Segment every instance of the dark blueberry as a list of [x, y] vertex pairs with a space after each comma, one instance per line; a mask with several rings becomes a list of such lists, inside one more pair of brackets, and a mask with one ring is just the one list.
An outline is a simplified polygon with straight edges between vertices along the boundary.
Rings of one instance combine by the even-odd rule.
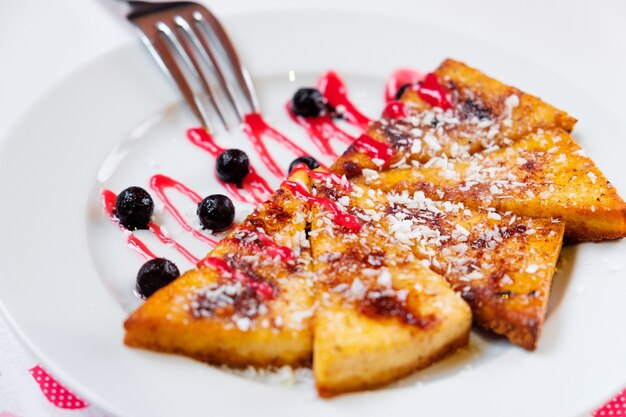
[[319, 90], [312, 88], [300, 88], [293, 96], [291, 104], [291, 108], [294, 114], [304, 117], [315, 117], [323, 115], [328, 109], [327, 102]]
[[226, 196], [219, 194], [215, 194], [207, 197], [201, 201], [198, 205], [197, 213], [201, 223], [205, 229], [209, 229], [215, 232], [220, 232], [229, 228], [234, 220], [235, 213], [235, 209], [231, 199]]
[[145, 299], [149, 297], [158, 290], [170, 283], [180, 276], [180, 272], [174, 263], [164, 258], [155, 258], [142, 265], [137, 274], [136, 291], [141, 297]]
[[154, 210], [154, 203], [149, 193], [140, 187], [133, 186], [126, 189], [119, 193], [116, 200], [115, 215], [123, 226], [130, 230], [143, 229], [147, 229]]
[[407, 84], [402, 84], [398, 89], [395, 95], [395, 100], [400, 100], [402, 96], [407, 89], [413, 85], [409, 83], [405, 83]]
[[218, 156], [216, 163], [216, 169], [218, 177], [225, 182], [240, 185], [249, 172], [249, 160], [246, 153], [238, 149], [228, 149]]
[[302, 156], [292, 161], [289, 167], [288, 174], [292, 172], [296, 165], [303, 163], [310, 169], [312, 170], [319, 167], [320, 165], [316, 159], [310, 156]]

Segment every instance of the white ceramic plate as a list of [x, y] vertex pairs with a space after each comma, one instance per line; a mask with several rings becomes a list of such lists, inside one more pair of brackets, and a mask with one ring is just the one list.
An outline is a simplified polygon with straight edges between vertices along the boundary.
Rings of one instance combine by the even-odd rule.
[[[146, 186], [149, 176], [158, 171], [180, 178], [203, 195], [221, 190], [212, 177], [213, 160], [187, 143], [184, 130], [196, 124], [187, 109], [178, 102], [177, 92], [160, 73], [139, 42], [106, 55], [68, 77], [31, 108], [10, 132], [0, 151], [0, 244], [2, 309], [20, 336], [57, 376], [84, 397], [118, 417], [156, 416], [256, 415], [291, 416], [380, 415], [398, 412], [426, 415], [585, 415], [626, 383], [626, 333], [624, 329], [626, 282], [626, 241], [579, 245], [564, 249], [565, 263], [557, 275], [550, 313], [537, 351], [531, 353], [485, 335], [473, 334], [470, 348], [393, 386], [374, 391], [320, 401], [309, 385], [288, 385], [254, 381], [185, 358], [131, 349], [122, 346], [122, 320], [138, 301], [132, 295], [134, 276], [143, 259], [125, 247], [122, 235], [104, 216], [97, 194], [103, 186], [119, 191], [131, 184]], [[375, 16], [317, 11], [281, 11], [237, 16], [224, 22], [256, 81], [264, 114], [275, 126], [313, 151], [303, 132], [287, 119], [282, 106], [298, 86], [311, 85], [324, 70], [334, 68], [344, 76], [355, 102], [373, 118], [381, 112], [384, 79], [393, 69], [403, 65], [430, 71], [446, 56], [458, 58], [526, 91], [533, 92], [579, 118], [575, 136], [622, 193], [626, 193], [626, 178], [622, 175], [626, 136], [617, 118], [584, 92], [533, 62], [479, 40], [433, 26]], [[224, 146], [250, 149], [243, 135], [218, 135]], [[183, 270], [189, 266], [171, 250], [144, 236], [154, 250], [175, 260]], [[285, 169], [292, 156], [274, 148]], [[192, 249], [201, 256], [207, 249], [196, 245]], [[288, 70], [295, 71], [295, 82], [288, 81]], [[187, 215], [193, 217], [193, 205], [188, 205]]]

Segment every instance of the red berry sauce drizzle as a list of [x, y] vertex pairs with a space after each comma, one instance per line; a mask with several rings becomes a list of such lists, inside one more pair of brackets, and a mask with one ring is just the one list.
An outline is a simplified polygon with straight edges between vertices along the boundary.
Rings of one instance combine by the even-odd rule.
[[[333, 159], [338, 156], [329, 143], [334, 139], [355, 147], [357, 151], [387, 164], [393, 156], [392, 148], [364, 134], [371, 120], [357, 109], [349, 98], [345, 84], [335, 72], [329, 71], [318, 81], [318, 88], [328, 103], [340, 115], [342, 120], [361, 130], [362, 134], [357, 139], [338, 127], [330, 114], [308, 118], [295, 115], [288, 104], [287, 110], [292, 120], [305, 129], [309, 137], [322, 154]], [[451, 106], [445, 91], [434, 74], [422, 74], [413, 70], [401, 69], [394, 72], [386, 84], [385, 93], [386, 107], [382, 115], [391, 118], [406, 117], [406, 106], [395, 99], [398, 89], [407, 84], [428, 104], [448, 110]], [[297, 157], [308, 155], [306, 151], [271, 126], [257, 112], [245, 116], [243, 129], [267, 169], [279, 179], [284, 179], [284, 173], [276, 161], [267, 150], [264, 139], [269, 138], [284, 146]], [[173, 189], [185, 195], [196, 205], [203, 199], [198, 194], [180, 182], [161, 174], [155, 174], [150, 181], [150, 186], [172, 217], [188, 232], [211, 248], [216, 246], [217, 242], [189, 225], [164, 192], [168, 189]], [[234, 271], [224, 259], [208, 257], [200, 260], [177, 241], [167, 236], [159, 225], [151, 222], [147, 225], [160, 242], [175, 249], [194, 265], [213, 267], [246, 283], [267, 297], [272, 297], [273, 289], [268, 284], [256, 281], [238, 271]], [[250, 170], [240, 187], [218, 180], [230, 195], [238, 201], [246, 203], [260, 203], [268, 199], [273, 191], [265, 180], [250, 165]], [[321, 205], [332, 214], [336, 224], [357, 233], [362, 225], [355, 216], [344, 212], [330, 199], [313, 196], [304, 186], [294, 181], [283, 181], [281, 186], [289, 190], [299, 199]], [[146, 259], [152, 259], [157, 257], [140, 239], [121, 225], [115, 216], [116, 193], [105, 189], [102, 193], [102, 201], [107, 214], [126, 234], [127, 245]], [[192, 128], [187, 131], [187, 137], [191, 143], [217, 158], [225, 149], [217, 145], [211, 135], [204, 128]], [[293, 261], [293, 254], [289, 248], [277, 245], [267, 235], [257, 234], [261, 247], [271, 256], [278, 256], [285, 262]], [[326, 171], [312, 171], [301, 163], [294, 170], [305, 170], [313, 179], [330, 180], [348, 189], [351, 185], [345, 179]]]
[[284, 173], [278, 164], [269, 153], [263, 141], [264, 137], [269, 137], [284, 146], [297, 157], [306, 156], [309, 154], [275, 129], [268, 125], [261, 115], [257, 113], [250, 113], [245, 116], [243, 128], [251, 141], [256, 151], [267, 168], [273, 175], [280, 179], [284, 178]]
[[398, 92], [403, 86], [408, 85], [412, 86], [417, 85], [423, 80], [424, 74], [413, 69], [401, 68], [394, 71], [386, 83], [384, 100], [388, 103], [396, 100], [396, 96]]
[[275, 294], [274, 288], [272, 286], [265, 282], [254, 279], [245, 273], [238, 269], [232, 268], [225, 259], [214, 257], [206, 257], [197, 263], [197, 267], [210, 267], [216, 270], [221, 277], [230, 277], [235, 281], [240, 282], [244, 285], [263, 295], [266, 299], [270, 299], [274, 298]]
[[295, 258], [293, 251], [288, 247], [277, 244], [272, 238], [261, 232], [250, 230], [242, 230], [241, 232], [245, 233], [244, 236], [238, 236], [241, 234], [238, 232], [235, 237], [228, 238], [229, 241], [246, 248], [255, 252], [261, 252], [265, 254], [270, 258], [278, 257], [282, 262], [294, 264]]
[[318, 81], [318, 88], [331, 106], [336, 109], [347, 122], [359, 127], [364, 131], [366, 131], [371, 120], [360, 112], [349, 99], [347, 94], [347, 90], [343, 81], [334, 71], [329, 71]]
[[418, 94], [421, 99], [433, 107], [439, 107], [445, 111], [452, 107], [448, 99], [446, 90], [440, 84], [435, 74], [431, 73], [425, 74], [409, 69], [398, 69], [392, 75], [386, 84], [385, 95], [385, 102], [388, 103], [383, 115], [390, 118], [397, 118], [406, 116], [404, 104], [397, 101], [396, 95], [400, 88], [407, 85]]
[[383, 116], [388, 118], [393, 119], [403, 118], [407, 116], [406, 108], [405, 104], [399, 101], [389, 101], [388, 103], [383, 111]]
[[295, 181], [284, 181], [281, 185], [281, 187], [288, 189], [295, 197], [303, 201], [313, 203], [322, 206], [332, 214], [334, 222], [339, 226], [344, 227], [352, 232], [358, 232], [361, 228], [361, 223], [356, 217], [348, 213], [345, 213], [340, 210], [337, 204], [328, 198], [318, 197], [313, 196], [303, 185]]
[[[119, 226], [121, 230], [125, 232], [127, 245], [140, 255], [149, 260], [158, 257], [140, 239], [122, 225], [115, 216], [114, 211], [117, 195], [113, 192], [109, 190], [104, 190], [101, 195], [103, 204], [108, 217]], [[173, 247], [189, 261], [193, 264], [198, 263], [198, 258], [192, 255], [188, 250], [173, 239], [167, 237], [160, 226], [153, 222], [149, 222], [148, 227], [161, 242], [167, 246]], [[215, 243], [213, 246], [218, 242], [212, 241]]]
[[119, 226], [122, 231], [127, 232], [126, 235], [127, 245], [148, 260], [156, 258], [156, 255], [151, 251], [148, 248], [145, 244], [132, 233], [127, 230], [116, 218], [114, 212], [117, 196], [113, 191], [108, 190], [104, 190], [101, 194], [102, 201], [105, 211], [110, 219]]
[[[237, 185], [223, 182], [216, 176], [217, 181], [237, 200], [246, 203], [259, 203], [267, 200], [273, 191], [262, 177], [258, 175], [255, 169], [251, 165], [250, 171], [244, 180], [241, 188], [246, 191], [252, 199], [242, 194]], [[192, 128], [187, 131], [187, 137], [191, 143], [209, 153], [212, 157], [216, 158], [226, 150], [218, 146], [215, 142], [214, 138], [203, 128]]]
[[290, 263], [295, 262], [294, 254], [292, 250], [288, 247], [279, 245], [275, 243], [273, 239], [263, 233], [257, 232], [257, 238], [264, 251], [271, 258], [275, 258], [277, 255], [283, 262]]
[[411, 87], [416, 90], [420, 98], [431, 106], [440, 108], [445, 111], [451, 108], [451, 104], [448, 99], [446, 91], [439, 82], [435, 74], [429, 72], [419, 84]]
[[308, 176], [314, 179], [321, 181], [327, 181], [329, 180], [342, 187], [347, 191], [351, 191], [352, 187], [348, 180], [344, 177], [340, 177], [332, 172], [319, 170], [311, 170], [305, 163], [300, 163], [295, 166], [291, 172], [291, 174], [304, 171]]
[[322, 155], [331, 158], [336, 158], [339, 156], [331, 145], [330, 141], [335, 138], [349, 146], [355, 139], [355, 138], [339, 128], [333, 121], [332, 117], [327, 114], [315, 117], [304, 117], [294, 114], [291, 108], [291, 104], [287, 102], [286, 109], [291, 119], [305, 130], [313, 143]]
[[[337, 140], [349, 146], [357, 137], [352, 136], [340, 128], [334, 123], [331, 115], [327, 113], [319, 116], [306, 118], [294, 114], [291, 108], [291, 104], [287, 103], [286, 109], [291, 119], [302, 127], [307, 133], [310, 139], [321, 153], [325, 156], [335, 159], [339, 156], [334, 150], [329, 142], [333, 139]], [[368, 125], [371, 120], [360, 112], [356, 108], [347, 97], [347, 90], [343, 81], [335, 72], [329, 71], [322, 77], [318, 83], [319, 90], [331, 106], [336, 110], [343, 120], [365, 131]]]
[[386, 165], [393, 157], [393, 149], [389, 145], [375, 140], [366, 134], [362, 134], [352, 145], [358, 152], [366, 155], [373, 160], [380, 160]]
[[174, 189], [187, 196], [193, 203], [196, 207], [202, 201], [202, 197], [192, 190], [180, 182], [161, 174], [157, 174], [152, 177], [150, 181], [150, 186], [157, 196], [163, 203], [165, 208], [179, 224], [186, 231], [190, 233], [196, 238], [207, 245], [212, 248], [217, 245], [217, 241], [208, 237], [195, 229], [187, 223], [185, 219], [172, 203], [164, 191], [171, 188]]

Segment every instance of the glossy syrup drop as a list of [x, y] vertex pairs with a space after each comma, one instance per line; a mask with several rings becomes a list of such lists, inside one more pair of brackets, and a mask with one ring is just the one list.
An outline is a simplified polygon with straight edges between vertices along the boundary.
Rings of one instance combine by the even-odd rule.
[[404, 103], [397, 101], [390, 101], [386, 106], [383, 111], [382, 116], [390, 119], [394, 119], [405, 118], [407, 115], [406, 105]]
[[434, 107], [438, 107], [444, 110], [451, 108], [451, 105], [448, 99], [446, 90], [440, 84], [435, 74], [429, 73], [424, 78], [417, 88], [417, 92], [421, 99]]

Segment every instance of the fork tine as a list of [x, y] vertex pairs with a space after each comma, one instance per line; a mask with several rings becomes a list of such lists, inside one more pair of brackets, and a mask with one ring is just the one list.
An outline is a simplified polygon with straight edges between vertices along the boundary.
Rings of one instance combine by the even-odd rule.
[[[226, 129], [230, 128], [229, 122], [236, 116], [243, 122], [248, 111], [260, 113], [256, 94], [250, 76], [240, 61], [228, 36], [217, 18], [204, 7], [196, 3], [184, 1], [151, 3], [152, 2], [126, 0], [132, 8], [127, 17], [129, 21], [139, 28], [144, 41], [160, 65], [176, 82], [190, 107], [206, 129], [210, 129], [209, 112], [214, 109]], [[208, 100], [203, 98], [206, 93]]]
[[200, 120], [204, 128], [210, 131], [212, 130], [207, 116], [198, 102], [192, 88], [187, 81], [172, 52], [161, 36], [157, 33], [151, 36], [142, 30], [141, 32], [144, 42], [157, 60], [161, 63], [176, 83], [196, 117]]
[[184, 58], [188, 58], [188, 63], [195, 77], [201, 85], [224, 126], [228, 130], [230, 126], [227, 121], [222, 110], [217, 102], [214, 89], [207, 80], [202, 70], [201, 66], [196, 57], [196, 53], [202, 51], [197, 44], [195, 36], [190, 30], [190, 25], [182, 16], [178, 15], [174, 18], [175, 24], [184, 32], [186, 36], [182, 36], [178, 33], [172, 30], [172, 35], [184, 51]]
[[197, 22], [205, 22], [215, 35], [222, 46], [246, 98], [253, 112], [257, 113], [260, 111], [256, 96], [255, 90], [248, 72], [242, 64], [237, 55], [234, 47], [222, 26], [216, 17], [209, 11], [205, 8], [201, 8], [194, 13], [194, 17]]
[[[156, 24], [159, 31], [165, 35], [171, 43], [171, 44], [186, 65], [191, 74], [201, 86], [205, 93], [209, 98], [219, 117], [225, 128], [228, 130], [229, 126], [225, 118], [216, 101], [214, 92], [206, 80], [190, 46], [184, 38], [178, 34], [176, 30], [172, 30], [169, 25], [161, 21]], [[200, 100], [197, 96], [194, 96], [196, 101]]]
[[189, 30], [193, 33], [194, 37], [199, 43], [198, 49], [205, 53], [204, 57], [214, 70], [218, 80], [228, 100], [234, 108], [236, 113], [241, 121], [244, 119], [245, 114], [241, 107], [235, 98], [234, 94], [230, 85], [226, 80], [217, 60], [206, 38], [198, 29], [195, 25], [189, 25]]

